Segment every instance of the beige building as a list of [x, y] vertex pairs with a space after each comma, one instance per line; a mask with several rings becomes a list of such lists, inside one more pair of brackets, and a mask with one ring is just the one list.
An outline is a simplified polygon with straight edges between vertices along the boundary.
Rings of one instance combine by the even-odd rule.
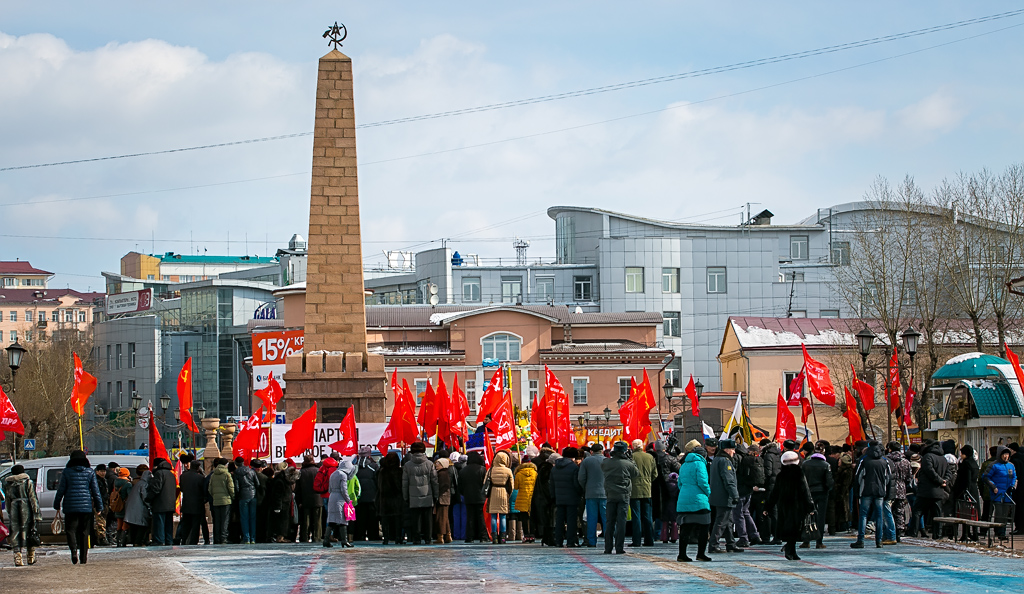
[[52, 289], [47, 286], [53, 273], [31, 267], [29, 262], [15, 261], [11, 262], [0, 262], [0, 308], [0, 344], [44, 342], [51, 339], [59, 332], [76, 332], [86, 334], [90, 333], [94, 310], [102, 306], [103, 293], [86, 293], [68, 289]]

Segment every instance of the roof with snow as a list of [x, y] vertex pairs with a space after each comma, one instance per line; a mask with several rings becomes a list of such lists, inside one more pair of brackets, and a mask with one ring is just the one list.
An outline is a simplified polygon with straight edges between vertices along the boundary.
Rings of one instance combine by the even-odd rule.
[[998, 379], [1002, 376], [999, 371], [988, 366], [993, 365], [1009, 365], [1008, 361], [999, 357], [976, 352], [956, 356], [950, 359], [932, 375], [932, 380], [986, 379]]
[[71, 289], [20, 289], [2, 288], [0, 292], [0, 303], [23, 304], [47, 304], [56, 303], [60, 297], [71, 295], [84, 303], [94, 303], [104, 298], [105, 294], [97, 292], [82, 292]]
[[520, 313], [545, 319], [555, 324], [590, 325], [659, 325], [663, 319], [660, 312], [577, 312], [567, 306], [528, 305], [524, 306], [512, 305], [487, 306], [445, 305], [432, 306], [426, 305], [372, 305], [366, 307], [367, 326], [373, 328], [408, 328], [421, 327], [428, 328], [445, 326], [457, 319], [494, 312], [509, 312]]
[[35, 268], [27, 261], [0, 261], [0, 274], [11, 275], [53, 275], [54, 273]]

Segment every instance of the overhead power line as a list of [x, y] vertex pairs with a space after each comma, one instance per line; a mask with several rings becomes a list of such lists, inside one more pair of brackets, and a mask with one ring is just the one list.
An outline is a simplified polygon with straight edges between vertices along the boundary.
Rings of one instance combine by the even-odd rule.
[[[798, 52], [680, 73], [577, 90], [498, 103], [368, 123], [355, 126], [361, 129], [379, 127], [503, 109], [604, 93], [705, 76], [834, 53], [916, 37], [1013, 17], [1024, 14], [1024, 9], [1010, 11], [899, 33]], [[289, 134], [170, 149], [16, 166], [0, 167], [0, 172], [104, 161], [218, 148], [311, 136], [313, 132], [299, 132]]]

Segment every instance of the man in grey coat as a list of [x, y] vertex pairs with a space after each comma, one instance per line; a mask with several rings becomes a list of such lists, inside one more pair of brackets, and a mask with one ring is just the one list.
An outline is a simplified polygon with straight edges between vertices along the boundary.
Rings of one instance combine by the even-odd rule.
[[437, 474], [433, 462], [426, 458], [424, 442], [417, 442], [411, 445], [409, 460], [403, 468], [402, 479], [402, 493], [411, 515], [409, 522], [410, 531], [409, 542], [413, 544], [430, 544], [432, 540], [432, 511], [435, 501], [439, 495], [439, 486]]
[[709, 499], [710, 504], [715, 508], [715, 520], [711, 534], [709, 552], [716, 553], [722, 553], [719, 542], [724, 533], [726, 540], [726, 550], [730, 552], [741, 552], [745, 550], [736, 546], [732, 526], [732, 510], [739, 502], [738, 485], [734, 459], [736, 443], [729, 439], [725, 439], [720, 442], [711, 466], [710, 475], [711, 495]]
[[591, 447], [591, 454], [583, 460], [579, 467], [578, 481], [584, 491], [587, 520], [587, 547], [597, 547], [597, 534], [596, 529], [598, 522], [606, 527], [606, 506], [604, 476], [601, 466], [604, 459], [603, 454], [603, 445], [594, 443]]
[[605, 484], [605, 497], [607, 501], [608, 523], [603, 528], [605, 543], [604, 554], [612, 554], [613, 543], [616, 554], [624, 554], [625, 527], [627, 511], [634, 481], [638, 479], [638, 471], [636, 465], [628, 458], [629, 446], [625, 442], [619, 441], [614, 444], [611, 457], [603, 460], [601, 466]]

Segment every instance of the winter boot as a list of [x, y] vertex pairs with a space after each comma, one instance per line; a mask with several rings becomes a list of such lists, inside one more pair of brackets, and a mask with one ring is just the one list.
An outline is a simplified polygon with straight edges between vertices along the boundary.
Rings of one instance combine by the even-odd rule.
[[29, 547], [27, 550], [27, 565], [35, 565], [36, 561], [35, 547]]
[[15, 548], [14, 551], [15, 566], [20, 567], [24, 565], [23, 561], [22, 552], [20, 548]]
[[499, 544], [505, 544], [507, 543], [506, 536], [506, 532], [501, 532], [500, 534], [499, 532], [498, 540]]
[[87, 563], [88, 548], [87, 546], [81, 548], [79, 556], [80, 563], [83, 565]]
[[340, 535], [339, 536], [339, 544], [343, 547], [349, 548], [353, 548], [355, 546], [349, 541], [348, 536], [347, 525], [340, 525], [339, 528]]
[[331, 548], [333, 546], [331, 542], [331, 537], [337, 524], [329, 523], [324, 533], [323, 543], [323, 547]]

